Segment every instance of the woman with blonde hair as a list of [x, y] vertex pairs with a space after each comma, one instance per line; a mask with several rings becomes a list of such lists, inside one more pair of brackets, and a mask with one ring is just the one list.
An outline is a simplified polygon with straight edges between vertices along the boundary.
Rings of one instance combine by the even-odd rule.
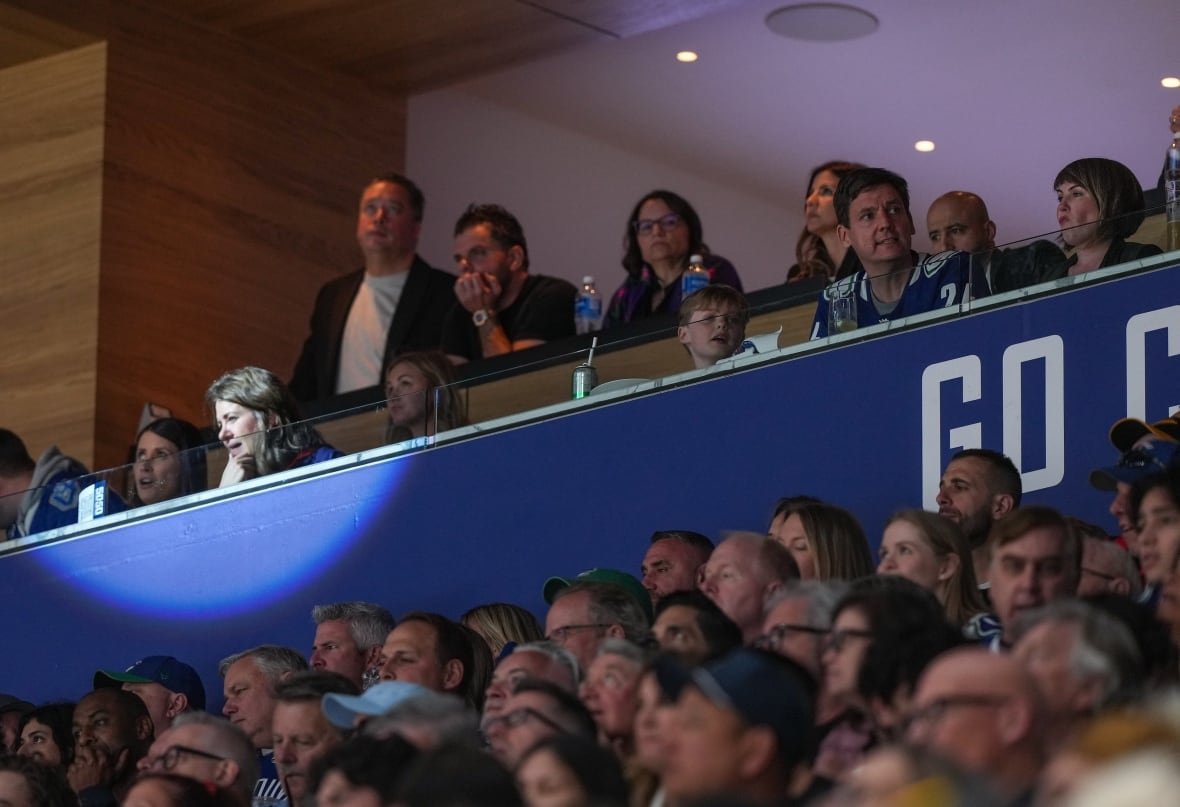
[[389, 421], [385, 442], [392, 443], [427, 436], [468, 424], [464, 398], [456, 383], [453, 365], [440, 351], [422, 351], [402, 354], [391, 360], [384, 374], [385, 391]]
[[218, 437], [228, 452], [228, 459], [219, 487], [224, 487], [254, 478], [339, 457], [341, 453], [326, 443], [311, 424], [303, 420], [296, 401], [284, 383], [273, 373], [263, 368], [248, 366], [224, 374], [211, 384], [206, 394], [206, 402], [214, 414]]
[[892, 574], [904, 577], [932, 592], [943, 605], [948, 621], [962, 627], [975, 616], [987, 610], [977, 585], [971, 551], [961, 530], [953, 521], [937, 514], [917, 509], [907, 509], [895, 513], [886, 524], [879, 551], [878, 574]]
[[782, 498], [777, 505], [767, 535], [790, 551], [799, 569], [801, 579], [834, 580], [852, 580], [873, 574], [873, 566], [870, 548], [861, 525], [849, 511], [808, 496]]
[[544, 640], [543, 632], [535, 616], [524, 608], [510, 603], [503, 602], [476, 606], [462, 615], [460, 622], [484, 639], [491, 651], [493, 659], [498, 659], [505, 646], [510, 643], [517, 645]]

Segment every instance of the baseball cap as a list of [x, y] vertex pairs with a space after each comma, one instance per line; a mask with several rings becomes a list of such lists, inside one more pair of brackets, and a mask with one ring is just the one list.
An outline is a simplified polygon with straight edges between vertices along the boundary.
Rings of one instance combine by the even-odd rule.
[[329, 722], [341, 729], [351, 729], [358, 715], [369, 717], [383, 715], [399, 704], [415, 696], [432, 691], [416, 683], [401, 681], [382, 681], [373, 685], [361, 695], [349, 695], [338, 693], [328, 693], [322, 697], [322, 709]]
[[1155, 442], [1145, 446], [1132, 449], [1123, 453], [1116, 465], [1096, 469], [1092, 471], [1089, 478], [1091, 486], [1101, 491], [1115, 491], [1119, 482], [1132, 484], [1147, 476], [1167, 470], [1180, 446], [1173, 442]]
[[809, 759], [813, 747], [814, 705], [814, 684], [807, 673], [792, 661], [756, 648], [741, 647], [714, 661], [693, 669], [686, 668], [670, 656], [658, 656], [654, 667], [659, 684], [664, 694], [675, 702], [686, 687], [694, 686], [714, 705], [736, 713], [748, 726], [769, 726], [775, 734], [781, 759], [790, 765]]
[[136, 662], [124, 671], [99, 670], [94, 674], [93, 684], [94, 688], [117, 687], [125, 683], [158, 683], [172, 692], [184, 694], [188, 697], [189, 708], [196, 710], [204, 710], [206, 703], [204, 687], [199, 676], [193, 667], [170, 656], [148, 656]]
[[1143, 437], [1150, 435], [1157, 439], [1172, 443], [1180, 442], [1180, 422], [1173, 418], [1169, 418], [1149, 424], [1142, 420], [1134, 418], [1124, 418], [1115, 422], [1110, 429], [1109, 436], [1110, 441], [1115, 448], [1124, 453], [1132, 449], [1135, 443]]
[[622, 588], [641, 606], [649, 621], [653, 618], [651, 596], [639, 580], [632, 575], [622, 571], [606, 568], [595, 568], [582, 572], [571, 578], [555, 576], [546, 580], [543, 587], [543, 598], [551, 605], [559, 591], [577, 583], [588, 582], [600, 582], [613, 584]]
[[8, 694], [0, 693], [0, 714], [14, 711], [19, 712], [22, 716], [35, 709], [34, 705], [15, 696]]

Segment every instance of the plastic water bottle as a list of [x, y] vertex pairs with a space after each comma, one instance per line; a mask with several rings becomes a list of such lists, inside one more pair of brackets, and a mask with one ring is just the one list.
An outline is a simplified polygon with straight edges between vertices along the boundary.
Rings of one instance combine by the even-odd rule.
[[1180, 133], [1171, 133], [1172, 139], [1168, 149], [1165, 170], [1166, 231], [1167, 251], [1180, 250]]
[[688, 267], [682, 276], [681, 300], [685, 299], [692, 293], [710, 284], [711, 280], [710, 274], [703, 265], [702, 256], [693, 254], [690, 258]]
[[594, 278], [590, 276], [584, 276], [575, 303], [575, 319], [576, 333], [580, 335], [598, 331], [601, 327], [603, 316], [603, 305], [602, 296], [596, 288]]

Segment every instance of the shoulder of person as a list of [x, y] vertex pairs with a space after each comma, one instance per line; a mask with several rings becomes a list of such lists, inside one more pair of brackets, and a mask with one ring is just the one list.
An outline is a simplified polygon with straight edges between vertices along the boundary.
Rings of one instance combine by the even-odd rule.
[[823, 300], [829, 300], [840, 299], [854, 296], [858, 285], [863, 275], [862, 270], [835, 281], [824, 288], [822, 295]]

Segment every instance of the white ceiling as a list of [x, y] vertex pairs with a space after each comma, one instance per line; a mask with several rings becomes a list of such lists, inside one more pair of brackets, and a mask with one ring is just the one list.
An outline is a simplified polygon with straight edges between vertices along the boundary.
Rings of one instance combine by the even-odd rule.
[[[924, 210], [935, 197], [951, 188], [975, 191], [987, 200], [1003, 242], [1054, 230], [1053, 176], [1069, 161], [1083, 156], [1106, 156], [1125, 162], [1148, 188], [1155, 185], [1167, 143], [1169, 109], [1180, 102], [1180, 91], [1161, 88], [1160, 77], [1180, 74], [1180, 4], [1173, 0], [863, 0], [857, 4], [881, 20], [876, 34], [843, 43], [811, 43], [782, 38], [766, 29], [763, 18], [786, 1], [750, 0], [733, 9], [643, 35], [586, 46], [459, 85], [461, 89], [523, 113], [683, 167], [775, 202], [802, 198], [809, 169], [827, 159], [849, 159], [891, 168], [909, 179], [918, 234], [915, 246], [925, 246]], [[697, 50], [700, 61], [685, 65], [674, 60], [676, 50]], [[918, 138], [936, 141], [935, 152], [921, 155], [912, 148]]]

